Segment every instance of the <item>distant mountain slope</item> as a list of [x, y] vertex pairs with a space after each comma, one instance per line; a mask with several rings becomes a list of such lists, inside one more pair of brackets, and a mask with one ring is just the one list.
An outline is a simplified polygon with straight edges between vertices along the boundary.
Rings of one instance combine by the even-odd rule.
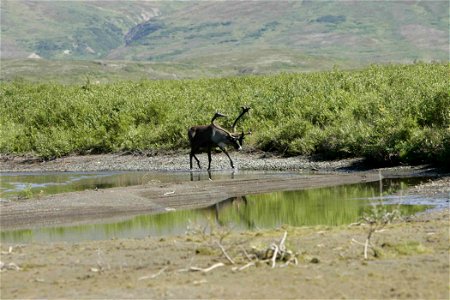
[[[106, 57], [114, 49], [124, 44], [124, 33], [134, 26], [160, 14], [159, 9], [159, 4], [142, 1], [37, 1], [1, 1], [1, 8], [2, 58], [11, 58], [23, 57], [22, 53], [35, 53], [43, 58], [54, 59], [89, 59]], [[22, 50], [18, 56], [14, 49]], [[170, 6], [164, 5], [169, 12]]]
[[264, 49], [288, 49], [298, 53], [323, 56], [328, 55], [339, 58], [347, 58], [383, 60], [385, 56], [394, 60], [423, 59], [446, 59], [448, 52], [448, 3], [440, 1], [432, 2], [419, 2], [345, 1], [325, 2], [321, 1], [267, 2], [253, 2], [249, 1], [233, 2], [202, 2], [176, 11], [171, 15], [147, 21], [144, 27], [153, 29], [137, 37], [127, 45], [112, 52], [108, 57], [149, 60], [184, 59], [207, 55], [211, 53], [230, 53]]
[[257, 72], [265, 69], [298, 70], [311, 69], [317, 62], [317, 68], [341, 63], [347, 66], [357, 66], [375, 62], [411, 62], [415, 60], [448, 60], [449, 36], [448, 32], [449, 6], [447, 1], [256, 1], [90, 1], [10, 1], [1, 1], [1, 58], [26, 58], [30, 56], [62, 60], [90, 60], [95, 59], [164, 62], [220, 68], [235, 68], [237, 73]]

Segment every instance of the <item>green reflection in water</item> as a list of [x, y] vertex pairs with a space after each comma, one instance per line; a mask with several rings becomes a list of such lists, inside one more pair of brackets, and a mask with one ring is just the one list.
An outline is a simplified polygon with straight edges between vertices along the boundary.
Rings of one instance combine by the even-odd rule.
[[[368, 208], [368, 199], [380, 196], [379, 183], [368, 183], [298, 191], [278, 192], [268, 194], [252, 195], [239, 199], [218, 204], [218, 206], [228, 206], [228, 209], [219, 209], [218, 224], [238, 224], [240, 228], [271, 228], [286, 224], [294, 226], [328, 225], [332, 226], [352, 223], [357, 221]], [[382, 190], [387, 190], [381, 194], [393, 193], [405, 188], [408, 184], [404, 182], [389, 181], [385, 181], [385, 185]], [[401, 205], [400, 208], [404, 214], [412, 214], [425, 210], [429, 206]]]
[[[378, 203], [378, 200], [371, 200], [383, 195], [398, 192], [411, 184], [416, 184], [418, 179], [405, 179], [401, 180], [383, 180], [382, 186], [377, 183], [358, 184], [287, 192], [279, 192], [228, 199], [213, 206], [204, 209], [176, 211], [159, 214], [137, 216], [129, 220], [107, 224], [96, 224], [75, 226], [1, 232], [1, 242], [66, 241], [95, 240], [115, 238], [139, 238], [147, 236], [156, 236], [184, 234], [189, 227], [203, 228], [212, 222], [239, 230], [262, 228], [273, 228], [285, 224], [293, 226], [333, 225], [349, 224], [357, 221], [364, 211], [370, 209], [370, 203]], [[408, 215], [423, 211], [431, 206], [425, 205], [400, 205], [403, 214]], [[408, 203], [408, 198], [403, 198], [399, 202]]]

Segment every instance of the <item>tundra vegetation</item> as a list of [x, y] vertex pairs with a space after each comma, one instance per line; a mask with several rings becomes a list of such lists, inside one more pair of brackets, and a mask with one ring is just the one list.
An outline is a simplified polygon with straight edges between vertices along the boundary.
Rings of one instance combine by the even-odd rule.
[[[373, 65], [361, 70], [347, 71], [336, 69], [324, 72], [186, 80], [126, 81], [104, 84], [94, 84], [87, 78], [85, 84], [32, 83], [22, 80], [2, 82], [0, 89], [0, 153], [5, 154], [33, 154], [46, 159], [72, 154], [103, 153], [119, 151], [161, 151], [186, 149], [190, 146], [185, 131], [194, 124], [208, 124], [214, 112], [219, 111], [227, 115], [237, 115], [242, 104], [252, 107], [252, 113], [238, 123], [237, 131], [246, 130], [253, 131], [246, 141], [246, 147], [286, 155], [314, 155], [326, 160], [350, 157], [364, 157], [373, 163], [426, 163], [449, 164], [450, 150], [450, 103], [448, 79], [449, 63], [417, 63], [412, 65]], [[231, 128], [225, 119], [220, 125]]]

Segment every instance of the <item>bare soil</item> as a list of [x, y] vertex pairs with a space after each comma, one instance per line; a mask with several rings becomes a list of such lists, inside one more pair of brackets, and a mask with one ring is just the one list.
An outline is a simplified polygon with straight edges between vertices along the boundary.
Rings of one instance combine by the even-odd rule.
[[[381, 232], [375, 233], [372, 239], [377, 255], [370, 251], [368, 260], [363, 258], [363, 243], [367, 235], [368, 226], [360, 225], [333, 227], [288, 227], [238, 233], [228, 232], [226, 228], [215, 228], [212, 233], [204, 234], [201, 228], [193, 229], [187, 236], [170, 236], [162, 238], [126, 239], [72, 243], [36, 243], [24, 245], [1, 243], [1, 299], [42, 298], [176, 298], [180, 299], [205, 298], [358, 298], [449, 299], [449, 209], [425, 213], [389, 225]], [[316, 162], [301, 158], [255, 157], [248, 153], [235, 160], [241, 168], [255, 159], [257, 165], [272, 166], [279, 162], [282, 169], [299, 171], [286, 177], [213, 180], [162, 184], [154, 182], [141, 186], [71, 193], [21, 201], [5, 201], [1, 203], [0, 218], [2, 229], [23, 228], [91, 222], [95, 219], [121, 218], [137, 214], [157, 212], [172, 208], [178, 209], [206, 206], [229, 197], [267, 191], [308, 188], [377, 180], [380, 173], [392, 176], [402, 173], [415, 174], [433, 171], [423, 168], [402, 168], [364, 171], [356, 160], [333, 162]], [[159, 162], [161, 168], [183, 170], [186, 156], [162, 157], [111, 156], [70, 157], [44, 163], [24, 158], [3, 158], [0, 167], [1, 172], [12, 171], [75, 170], [84, 166], [110, 166], [104, 170], [131, 169], [140, 160], [144, 170]], [[239, 270], [250, 262], [252, 251], [263, 252], [273, 243], [278, 243], [286, 230], [286, 247], [296, 255], [298, 263], [282, 267], [283, 262], [279, 261], [274, 269], [271, 264], [251, 259], [255, 264]], [[450, 192], [450, 177], [442, 173], [436, 180], [414, 188], [409, 192], [424, 195], [439, 194], [448, 196]], [[213, 267], [217, 262], [224, 265], [205, 273], [195, 269]], [[218, 166], [225, 166], [228, 162], [215, 157]], [[322, 175], [309, 175], [310, 170], [322, 172]], [[220, 244], [234, 263], [225, 257]]]

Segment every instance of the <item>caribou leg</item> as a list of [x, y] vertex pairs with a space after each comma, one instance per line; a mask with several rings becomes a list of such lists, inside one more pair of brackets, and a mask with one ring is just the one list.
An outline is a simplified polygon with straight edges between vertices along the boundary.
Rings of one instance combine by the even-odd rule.
[[209, 171], [211, 167], [211, 160], [212, 162], [211, 153], [211, 148], [208, 148], [207, 154], [208, 156], [208, 168], [207, 170]]
[[226, 150], [225, 148], [219, 147], [226, 155], [229, 159], [230, 161], [231, 168], [235, 169], [234, 168], [234, 165], [232, 160], [230, 156]]
[[196, 158], [195, 159], [199, 168], [200, 170], [201, 168], [200, 162], [199, 160], [195, 155], [195, 151], [191, 151], [190, 156], [190, 169], [194, 168], [193, 167], [192, 162], [192, 158]]

